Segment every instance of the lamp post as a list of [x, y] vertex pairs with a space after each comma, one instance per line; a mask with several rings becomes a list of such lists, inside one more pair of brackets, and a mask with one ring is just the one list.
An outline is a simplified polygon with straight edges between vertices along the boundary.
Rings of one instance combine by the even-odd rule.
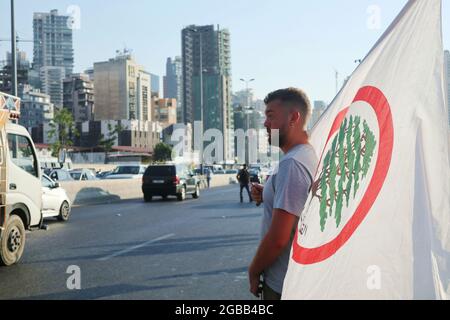
[[11, 0], [11, 46], [12, 68], [12, 77], [11, 81], [12, 87], [11, 86], [13, 96], [17, 96], [17, 63], [16, 40], [15, 25], [14, 4], [14, 0]]
[[[247, 106], [243, 108], [246, 110], [244, 112], [246, 120], [246, 132], [248, 135], [249, 127], [249, 113], [250, 115], [252, 109], [251, 106], [250, 100], [249, 85], [250, 82], [255, 81], [253, 78], [248, 80], [241, 78], [240, 81], [244, 82], [246, 85], [246, 98]], [[247, 140], [246, 142], [246, 163], [248, 166], [249, 158], [249, 145]]]

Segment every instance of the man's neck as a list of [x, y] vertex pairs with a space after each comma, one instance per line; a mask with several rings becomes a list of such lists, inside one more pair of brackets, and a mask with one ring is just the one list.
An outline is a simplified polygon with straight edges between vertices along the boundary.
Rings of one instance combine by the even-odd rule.
[[286, 146], [281, 147], [281, 149], [283, 152], [285, 154], [291, 150], [293, 148], [298, 145], [307, 144], [309, 144], [309, 137], [306, 131], [302, 131], [301, 134], [297, 134], [284, 145]]

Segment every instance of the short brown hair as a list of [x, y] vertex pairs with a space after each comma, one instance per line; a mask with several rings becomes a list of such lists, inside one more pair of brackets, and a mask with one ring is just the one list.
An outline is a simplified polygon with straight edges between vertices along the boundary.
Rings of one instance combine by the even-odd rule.
[[303, 90], [296, 88], [291, 87], [289, 88], [276, 90], [268, 94], [264, 101], [266, 105], [273, 101], [278, 100], [284, 105], [297, 109], [305, 120], [305, 128], [311, 116], [312, 110], [311, 106], [310, 101], [306, 94]]

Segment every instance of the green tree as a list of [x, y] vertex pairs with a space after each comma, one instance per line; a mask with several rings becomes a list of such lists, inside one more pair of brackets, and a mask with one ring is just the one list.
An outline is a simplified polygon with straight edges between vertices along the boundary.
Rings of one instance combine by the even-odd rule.
[[361, 179], [365, 178], [369, 169], [376, 145], [375, 137], [365, 120], [361, 126], [361, 118], [358, 116], [351, 116], [348, 122], [345, 118], [337, 134], [334, 138], [330, 149], [325, 156], [318, 184], [320, 192], [315, 191], [314, 196], [318, 197], [320, 201], [320, 226], [323, 233], [325, 228], [326, 220], [334, 214], [335, 223], [338, 228], [342, 219], [342, 211], [344, 204], [344, 195], [346, 202], [346, 206], [348, 209], [351, 191], [353, 191], [352, 198], [354, 199], [360, 186]]
[[159, 143], [155, 146], [154, 151], [153, 160], [156, 162], [161, 162], [170, 161], [172, 158], [172, 148], [170, 145], [160, 142], [162, 143]]
[[114, 128], [109, 122], [108, 125], [108, 132], [107, 136], [101, 134], [100, 139], [98, 143], [99, 146], [102, 147], [105, 153], [105, 164], [107, 163], [108, 155], [109, 152], [111, 152], [115, 142], [118, 138], [120, 134], [124, 129], [120, 124], [120, 123], [114, 126]]
[[49, 125], [51, 129], [48, 133], [48, 138], [52, 139], [56, 138], [56, 140], [51, 146], [52, 156], [58, 157], [61, 150], [66, 151], [68, 147], [73, 146], [74, 141], [72, 140], [79, 135], [72, 113], [66, 108], [61, 109], [56, 111], [54, 115], [54, 119], [50, 123]]

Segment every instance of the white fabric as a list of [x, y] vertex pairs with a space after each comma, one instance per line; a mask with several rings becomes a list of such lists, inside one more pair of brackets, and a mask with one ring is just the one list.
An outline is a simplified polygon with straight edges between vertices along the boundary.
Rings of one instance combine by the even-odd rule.
[[[327, 143], [327, 139], [336, 117], [347, 107], [346, 119], [357, 116], [368, 124], [375, 137], [376, 145], [367, 175], [361, 179], [355, 196], [352, 191], [348, 206], [344, 204], [339, 227], [335, 217], [327, 216], [323, 232], [321, 228], [319, 198], [310, 194], [299, 224], [299, 232], [291, 250], [291, 257], [282, 292], [282, 299], [450, 299], [450, 172], [447, 125], [448, 118], [443, 75], [443, 55], [440, 0], [410, 0], [402, 11], [356, 70], [313, 129], [311, 142], [321, 159], [315, 179], [317, 181], [322, 170], [324, 159], [338, 133], [333, 133]], [[359, 224], [354, 219], [356, 210], [367, 213]], [[323, 250], [331, 241], [335, 250]], [[370, 104], [378, 104], [379, 117]]]

